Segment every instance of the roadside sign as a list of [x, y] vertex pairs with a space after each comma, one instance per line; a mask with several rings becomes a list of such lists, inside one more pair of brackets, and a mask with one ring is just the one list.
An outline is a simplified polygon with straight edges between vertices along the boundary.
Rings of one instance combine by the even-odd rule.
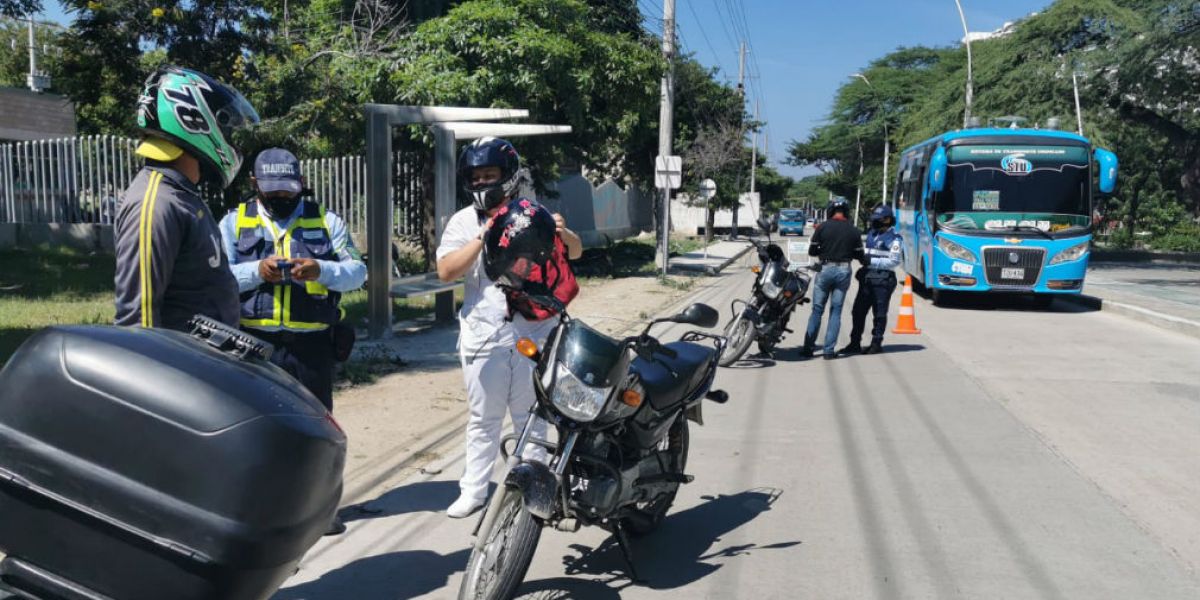
[[711, 179], [705, 179], [700, 184], [699, 189], [700, 197], [706, 202], [710, 201], [716, 194], [717, 190], [716, 182]]
[[656, 188], [678, 189], [681, 185], [682, 176], [682, 161], [681, 157], [676, 155], [664, 156], [656, 156], [656, 163], [655, 184]]
[[809, 256], [808, 252], [810, 244], [808, 241], [789, 241], [787, 247], [788, 260], [792, 266], [802, 266], [811, 265], [813, 257]]

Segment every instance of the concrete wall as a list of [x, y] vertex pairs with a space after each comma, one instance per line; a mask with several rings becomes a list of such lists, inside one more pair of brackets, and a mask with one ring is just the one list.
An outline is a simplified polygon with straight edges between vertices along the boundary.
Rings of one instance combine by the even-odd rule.
[[[702, 206], [689, 206], [690, 198], [684, 195], [672, 198], [671, 207], [671, 223], [673, 231], [687, 235], [701, 235], [706, 225], [706, 209]], [[741, 206], [738, 213], [738, 223], [739, 229], [753, 228], [760, 215], [757, 194], [753, 195], [747, 193], [741, 195]], [[721, 231], [727, 230], [732, 227], [732, 210], [721, 210], [716, 213], [714, 221], [714, 230]]]
[[113, 229], [111, 225], [83, 224], [8, 223], [7, 223], [0, 223], [0, 250], [15, 247], [33, 247], [41, 245], [58, 246], [67, 246], [83, 251], [94, 251], [110, 253], [114, 252]]
[[605, 246], [609, 241], [629, 237], [652, 228], [653, 196], [634, 187], [625, 189], [610, 179], [597, 187], [580, 174], [563, 178], [550, 188], [559, 193], [557, 198], [539, 197], [538, 201], [546, 205], [550, 210], [561, 213], [567, 221], [569, 227], [580, 235], [586, 247]]
[[76, 132], [76, 123], [74, 105], [64, 97], [51, 94], [39, 94], [28, 90], [17, 88], [0, 87], [0, 140], [20, 141], [73, 136]]

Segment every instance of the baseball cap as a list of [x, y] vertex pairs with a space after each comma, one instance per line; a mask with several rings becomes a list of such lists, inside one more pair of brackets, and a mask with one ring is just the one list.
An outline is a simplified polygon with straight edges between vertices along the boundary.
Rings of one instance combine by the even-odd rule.
[[269, 192], [286, 191], [298, 195], [302, 190], [300, 166], [297, 158], [287, 150], [279, 148], [269, 148], [260, 152], [255, 160], [254, 169], [254, 176], [261, 191], [265, 193]]

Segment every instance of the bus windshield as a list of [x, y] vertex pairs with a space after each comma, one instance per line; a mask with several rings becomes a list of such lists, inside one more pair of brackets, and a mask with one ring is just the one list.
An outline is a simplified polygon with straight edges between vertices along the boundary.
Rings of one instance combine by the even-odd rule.
[[936, 195], [933, 206], [939, 225], [958, 230], [1016, 231], [1036, 229], [1051, 233], [1087, 227], [1090, 223], [1090, 162], [1087, 147], [1077, 146], [955, 146], [948, 149], [948, 173], [944, 191]]
[[782, 210], [780, 213], [780, 220], [788, 222], [803, 220], [804, 216], [801, 210]]

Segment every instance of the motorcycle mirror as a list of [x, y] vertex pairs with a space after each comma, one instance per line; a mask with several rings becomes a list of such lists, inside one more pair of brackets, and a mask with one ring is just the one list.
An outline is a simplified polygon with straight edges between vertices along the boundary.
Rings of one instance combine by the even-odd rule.
[[719, 313], [713, 308], [702, 303], [694, 303], [682, 312], [672, 318], [671, 321], [678, 323], [694, 325], [705, 328], [710, 328], [716, 326], [719, 320]]

